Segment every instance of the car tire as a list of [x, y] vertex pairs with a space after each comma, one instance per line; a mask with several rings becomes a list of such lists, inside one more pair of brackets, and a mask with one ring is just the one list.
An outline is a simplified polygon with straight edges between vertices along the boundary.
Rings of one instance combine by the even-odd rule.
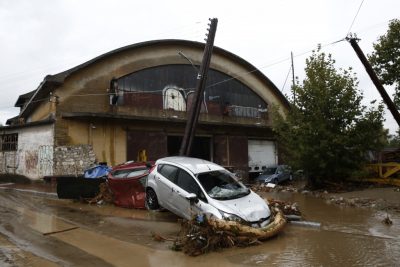
[[273, 178], [273, 183], [276, 185], [278, 185], [278, 179], [276, 177], [274, 180]]
[[153, 189], [149, 188], [148, 190], [147, 188], [146, 195], [145, 204], [147, 209], [150, 210], [156, 210], [160, 208], [158, 201], [157, 195]]

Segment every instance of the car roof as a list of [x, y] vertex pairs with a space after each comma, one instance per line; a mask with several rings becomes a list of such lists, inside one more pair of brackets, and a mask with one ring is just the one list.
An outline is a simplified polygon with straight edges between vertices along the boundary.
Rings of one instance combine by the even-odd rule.
[[156, 164], [169, 163], [175, 164], [175, 165], [183, 167], [195, 174], [206, 172], [220, 170], [221, 170], [225, 169], [221, 166], [209, 161], [202, 159], [195, 158], [189, 157], [178, 156], [174, 156], [172, 157], [168, 157], [157, 160]]

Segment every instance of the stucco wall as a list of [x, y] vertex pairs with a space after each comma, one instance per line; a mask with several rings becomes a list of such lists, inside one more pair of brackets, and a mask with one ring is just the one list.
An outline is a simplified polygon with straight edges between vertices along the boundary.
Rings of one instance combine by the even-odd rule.
[[107, 162], [107, 164], [113, 166], [122, 163], [126, 161], [126, 151], [127, 147], [126, 136], [126, 132], [122, 127], [122, 125], [105, 120], [94, 120], [87, 122], [68, 120], [68, 134], [71, 145], [87, 144], [92, 146], [95, 157], [98, 162]]
[[47, 175], [52, 175], [53, 171], [53, 138], [54, 134], [53, 125], [44, 125], [32, 127], [20, 128], [16, 130], [9, 130], [2, 133], [18, 133], [18, 147], [17, 151], [5, 151], [0, 152], [0, 172], [4, 173], [24, 175], [25, 176], [32, 179], [38, 179]]

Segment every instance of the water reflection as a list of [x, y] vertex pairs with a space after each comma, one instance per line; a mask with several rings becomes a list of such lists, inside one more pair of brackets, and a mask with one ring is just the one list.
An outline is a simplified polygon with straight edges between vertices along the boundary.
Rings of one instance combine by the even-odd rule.
[[[334, 204], [329, 204], [322, 200], [309, 196], [298, 194], [285, 194], [284, 193], [267, 195], [267, 197], [274, 197], [279, 199], [298, 203], [307, 220], [321, 222], [323, 227], [319, 230], [296, 226], [289, 225], [285, 232], [284, 238], [276, 241], [286, 243], [286, 248], [273, 259], [274, 264], [281, 266], [379, 266], [398, 266], [400, 257], [400, 241], [399, 214], [391, 214], [391, 218], [394, 224], [390, 226], [385, 225], [381, 222], [384, 217], [385, 213], [369, 209], [364, 209], [338, 206]], [[268, 265], [267, 262], [258, 262], [258, 265]], [[257, 254], [255, 258], [259, 258]]]
[[22, 222], [31, 228], [45, 235], [53, 233], [65, 231], [76, 228], [76, 226], [72, 224], [68, 223], [53, 215], [37, 212], [31, 210], [23, 207], [16, 207], [16, 210], [21, 214], [21, 218]]

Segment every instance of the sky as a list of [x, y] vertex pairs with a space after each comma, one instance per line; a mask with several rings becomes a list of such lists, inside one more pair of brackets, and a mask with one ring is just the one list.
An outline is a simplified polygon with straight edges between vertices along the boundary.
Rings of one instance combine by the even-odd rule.
[[[380, 96], [349, 43], [345, 41], [336, 42], [346, 37], [349, 32], [356, 33], [360, 40], [359, 45], [366, 55], [373, 51], [373, 43], [387, 31], [389, 21], [400, 17], [400, 0], [259, 0], [246, 1], [206, 0], [201, 1], [183, 0], [149, 0], [145, 1], [127, 0], [0, 0], [0, 123], [4, 125], [7, 119], [18, 115], [19, 111], [14, 105], [19, 95], [35, 90], [46, 75], [59, 73], [114, 49], [139, 42], [162, 39], [182, 39], [203, 42], [207, 31], [208, 18], [218, 18], [215, 45], [241, 57], [259, 69], [285, 94], [290, 94], [291, 75], [288, 76], [291, 64], [290, 57], [291, 51], [294, 56], [294, 71], [301, 81], [304, 77], [305, 61], [320, 43], [325, 53], [330, 53], [336, 61], [336, 67], [345, 69], [352, 67], [357, 74], [360, 89], [364, 96], [363, 104], [368, 106], [372, 100], [381, 100]], [[399, 128], [387, 109], [385, 127], [393, 133]], [[393, 95], [393, 88], [386, 87], [389, 94]]]

